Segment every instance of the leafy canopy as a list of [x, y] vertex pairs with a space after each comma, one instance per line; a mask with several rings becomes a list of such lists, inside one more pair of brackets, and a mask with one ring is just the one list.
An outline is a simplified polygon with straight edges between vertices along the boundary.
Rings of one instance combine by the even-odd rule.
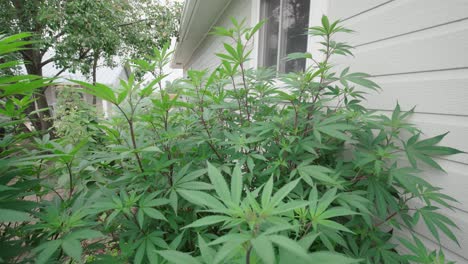
[[[140, 71], [153, 73], [154, 80], [146, 84], [133, 76], [116, 91], [102, 84], [89, 84], [77, 81], [83, 91], [111, 102], [115, 113], [111, 119], [88, 124], [97, 133], [81, 139], [37, 137], [22, 132], [21, 127], [26, 119], [25, 108], [32, 103], [31, 94], [45, 80], [29, 76], [0, 76], [1, 111], [6, 120], [0, 124], [5, 132], [0, 141], [0, 213], [1, 217], [0, 258], [9, 263], [46, 263], [71, 261], [78, 263], [357, 263], [448, 263], [441, 248], [432, 251], [426, 248], [414, 230], [421, 225], [426, 226], [435, 241], [444, 235], [457, 242], [454, 222], [441, 212], [441, 208], [451, 208], [454, 200], [422, 178], [425, 165], [441, 171], [435, 157], [460, 153], [455, 149], [438, 145], [446, 134], [426, 139], [407, 119], [412, 112], [403, 112], [398, 104], [390, 117], [366, 109], [361, 103], [366, 92], [375, 92], [380, 88], [367, 74], [353, 72], [348, 68], [338, 72], [328, 63], [331, 57], [350, 55], [351, 47], [334, 39], [335, 34], [349, 30], [323, 16], [321, 26], [310, 28], [308, 33], [323, 39], [323, 58], [315, 58], [310, 54], [292, 54], [288, 59], [310, 59], [312, 65], [304, 71], [277, 76], [271, 69], [248, 69], [245, 64], [249, 57], [252, 37], [262, 24], [249, 28], [233, 18], [233, 28], [215, 28], [214, 34], [226, 37], [225, 52], [216, 54], [222, 61], [214, 72], [188, 70], [188, 77], [169, 84], [170, 89], [164, 91], [161, 84], [166, 75], [161, 71], [171, 55], [166, 46], [144, 59], [133, 60], [133, 66]], [[0, 38], [1, 55], [25, 46], [23, 35]], [[408, 255], [397, 251], [395, 240], [408, 249]], [[16, 61], [5, 61], [0, 67], [11, 67]], [[278, 77], [287, 89], [275, 85]]]

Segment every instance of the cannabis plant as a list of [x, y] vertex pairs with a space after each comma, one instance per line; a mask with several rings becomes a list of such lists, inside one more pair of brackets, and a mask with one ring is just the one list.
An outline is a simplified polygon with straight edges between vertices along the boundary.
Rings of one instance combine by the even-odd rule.
[[54, 110], [54, 124], [55, 134], [62, 139], [75, 144], [86, 138], [92, 141], [94, 139], [96, 132], [92, 124], [97, 122], [98, 115], [100, 114], [94, 107], [84, 100], [83, 94], [76, 87], [70, 86], [64, 86], [60, 87], [56, 87], [57, 93], [57, 101]]
[[[80, 263], [344, 263], [449, 263], [441, 249], [432, 251], [426, 248], [414, 230], [424, 224], [435, 241], [443, 234], [456, 242], [455, 225], [439, 208], [450, 208], [455, 200], [425, 180], [422, 172], [427, 166], [443, 171], [434, 157], [459, 153], [456, 149], [437, 145], [446, 134], [423, 139], [420, 130], [407, 120], [413, 111], [403, 111], [397, 104], [391, 116], [368, 110], [361, 104], [366, 92], [378, 92], [379, 86], [366, 74], [332, 66], [333, 57], [352, 55], [350, 46], [335, 39], [336, 34], [351, 31], [323, 16], [321, 26], [309, 28], [307, 33], [322, 39], [322, 56], [316, 57], [308, 53], [288, 54], [287, 60], [307, 59], [310, 66], [302, 72], [279, 74], [271, 69], [251, 69], [247, 67], [253, 39], [263, 22], [251, 28], [232, 18], [232, 28], [215, 28], [213, 34], [225, 38], [224, 52], [215, 55], [222, 61], [215, 70], [189, 70], [186, 78], [169, 83], [170, 93], [162, 86], [165, 76], [163, 70], [171, 55], [166, 46], [149, 57], [133, 60], [133, 66], [139, 74], [153, 74], [152, 82], [144, 82], [133, 76], [116, 90], [99, 83], [94, 85], [77, 81], [84, 91], [113, 104], [115, 115], [109, 120], [95, 125], [100, 144], [86, 140], [73, 142], [39, 136], [26, 140], [29, 151], [20, 150], [10, 137], [25, 142], [25, 136], [10, 127], [1, 144], [10, 151], [1, 153], [4, 171], [0, 190], [3, 222], [1, 244], [15, 250], [1, 250], [2, 261], [13, 263], [62, 263], [66, 261]], [[7, 97], [8, 86], [2, 86], [2, 100]], [[395, 230], [409, 235], [401, 238]]]

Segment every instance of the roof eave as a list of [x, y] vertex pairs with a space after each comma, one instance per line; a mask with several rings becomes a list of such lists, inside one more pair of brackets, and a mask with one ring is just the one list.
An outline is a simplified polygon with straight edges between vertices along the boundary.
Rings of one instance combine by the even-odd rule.
[[188, 62], [197, 48], [211, 29], [214, 24], [216, 23], [231, 0], [187, 0], [184, 5], [184, 9], [181, 21], [181, 25], [178, 42], [177, 42], [171, 66], [173, 68], [183, 68]]

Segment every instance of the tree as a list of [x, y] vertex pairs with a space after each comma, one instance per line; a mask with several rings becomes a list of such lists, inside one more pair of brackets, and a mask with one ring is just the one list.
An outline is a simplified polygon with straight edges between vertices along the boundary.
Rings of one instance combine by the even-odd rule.
[[[0, 2], [0, 9], [3, 13], [0, 17], [0, 28], [10, 34], [25, 32], [33, 33], [29, 40], [35, 41], [19, 52], [28, 74], [43, 76], [43, 67], [50, 63], [54, 63], [60, 70], [57, 76], [67, 70], [74, 72], [78, 70], [85, 74], [95, 73], [98, 59], [103, 58], [107, 65], [112, 65], [114, 56], [120, 56], [126, 58], [148, 54], [155, 47], [160, 47], [176, 34], [178, 26], [178, 19], [181, 8], [180, 3], [167, 1], [163, 2], [142, 0], [109, 0], [105, 1], [85, 0], [9, 0]], [[28, 111], [29, 115], [35, 128], [44, 132], [49, 130], [52, 126], [45, 94], [46, 87], [40, 89], [35, 93], [36, 105], [32, 105]], [[47, 110], [37, 112], [40, 108]]]

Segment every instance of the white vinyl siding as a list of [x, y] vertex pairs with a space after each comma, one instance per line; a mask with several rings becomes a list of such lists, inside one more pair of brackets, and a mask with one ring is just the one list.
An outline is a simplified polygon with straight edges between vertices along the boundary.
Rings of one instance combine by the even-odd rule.
[[[337, 35], [338, 40], [347, 42], [356, 47], [353, 51], [355, 57], [342, 57], [333, 61], [338, 67], [351, 66], [351, 71], [360, 71], [372, 74], [374, 80], [384, 89], [379, 93], [369, 93], [365, 106], [389, 114], [398, 101], [403, 109], [408, 110], [416, 106], [415, 114], [410, 119], [425, 133], [423, 137], [430, 137], [451, 131], [441, 143], [468, 152], [468, 0], [311, 0], [309, 21], [311, 26], [319, 25], [322, 14], [328, 15], [331, 20], [342, 19], [345, 25], [357, 33]], [[437, 160], [447, 173], [427, 169], [424, 173], [425, 178], [459, 201], [455, 206], [455, 211], [445, 210], [446, 214], [456, 222], [460, 229], [456, 231], [461, 247], [442, 236], [442, 244], [449, 259], [462, 263], [468, 263], [468, 213], [468, 154], [459, 154]], [[223, 51], [222, 43], [228, 40], [217, 36], [207, 35], [198, 46], [184, 69], [213, 69], [221, 62], [214, 54]], [[229, 17], [233, 16], [240, 20], [245, 17], [247, 24], [253, 25], [260, 20], [260, 0], [232, 0], [225, 9], [214, 26], [230, 27]], [[430, 247], [439, 247], [422, 224], [417, 230], [420, 238]], [[317, 39], [309, 37], [308, 48], [314, 57], [319, 57]], [[257, 65], [260, 44], [256, 42], [251, 65]], [[409, 235], [404, 231], [395, 231], [401, 235]]]
[[[184, 72], [190, 69], [198, 70], [202, 70], [206, 69], [211, 70], [215, 69], [220, 63], [220, 59], [214, 54], [224, 52], [223, 42], [231, 42], [228, 38], [221, 37], [208, 34], [203, 39], [192, 55], [188, 62], [184, 67]], [[233, 27], [230, 18], [232, 17], [236, 18], [239, 22], [246, 18], [245, 22], [248, 27], [250, 25], [251, 5], [252, 0], [232, 0], [224, 10], [223, 14], [220, 15], [219, 19], [215, 22], [214, 26]]]
[[[365, 106], [389, 114], [398, 101], [403, 109], [409, 110], [416, 105], [415, 113], [411, 119], [424, 133], [424, 137], [429, 137], [450, 131], [441, 144], [457, 148], [463, 151], [468, 151], [468, 0], [393, 0], [389, 1], [375, 0], [328, 0], [326, 11], [331, 20], [342, 19], [347, 27], [357, 31], [353, 34], [337, 36], [338, 40], [347, 42], [356, 47], [353, 51], [355, 58], [342, 57], [332, 61], [340, 67], [351, 66], [351, 71], [360, 71], [372, 74], [374, 79], [384, 89], [379, 93], [369, 93]], [[461, 247], [442, 236], [441, 244], [446, 250], [446, 257], [459, 263], [468, 263], [468, 219], [468, 154], [460, 154], [438, 159], [446, 173], [426, 169], [424, 173], [425, 178], [459, 201], [455, 206], [455, 211], [445, 210], [446, 214], [456, 222], [461, 230], [454, 230], [458, 237]], [[421, 225], [417, 230], [421, 239], [430, 247], [438, 248], [437, 242], [430, 236], [425, 226]], [[408, 236], [407, 232], [398, 231], [399, 235]]]

